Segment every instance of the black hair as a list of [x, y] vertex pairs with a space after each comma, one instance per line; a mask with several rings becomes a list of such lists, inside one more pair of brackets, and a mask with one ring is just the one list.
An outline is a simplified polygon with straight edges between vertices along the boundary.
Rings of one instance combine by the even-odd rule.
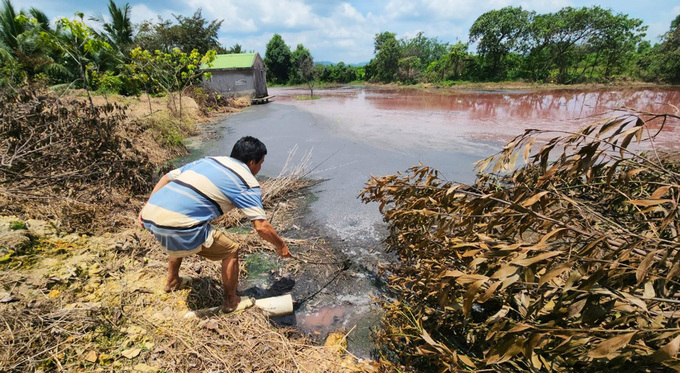
[[267, 150], [265, 144], [255, 137], [249, 136], [244, 136], [234, 144], [230, 157], [237, 159], [244, 163], [247, 163], [252, 160], [258, 163], [267, 154]]

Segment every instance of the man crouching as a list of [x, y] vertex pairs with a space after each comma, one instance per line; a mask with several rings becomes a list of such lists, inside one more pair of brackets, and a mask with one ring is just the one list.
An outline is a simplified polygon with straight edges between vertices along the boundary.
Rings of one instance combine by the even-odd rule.
[[221, 232], [215, 229], [208, 223], [234, 208], [239, 208], [252, 222], [259, 236], [274, 245], [278, 254], [283, 257], [290, 257], [289, 249], [267, 220], [262, 203], [260, 186], [255, 177], [260, 170], [267, 153], [266, 146], [259, 140], [250, 136], [245, 136], [236, 142], [229, 157], [206, 157], [169, 172], [163, 176], [155, 186], [147, 203], [139, 214], [140, 223], [152, 233], [169, 255], [168, 276], [165, 286], [166, 292], [179, 288], [182, 282], [179, 271], [183, 258], [195, 253], [210, 260], [221, 260], [221, 272], [224, 300], [222, 311], [229, 312], [235, 310], [240, 300], [236, 293], [239, 274], [238, 245]]

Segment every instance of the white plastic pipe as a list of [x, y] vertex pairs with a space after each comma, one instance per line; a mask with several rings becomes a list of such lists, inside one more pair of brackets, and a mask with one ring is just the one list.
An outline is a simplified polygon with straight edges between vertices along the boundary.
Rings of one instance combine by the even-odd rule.
[[[241, 310], [254, 306], [262, 309], [265, 314], [272, 317], [287, 315], [293, 313], [293, 303], [292, 296], [289, 294], [280, 296], [260, 299], [255, 300], [254, 305], [252, 301], [255, 298], [250, 298], [245, 296], [241, 297], [241, 301], [235, 311]], [[187, 312], [183, 318], [206, 317], [219, 313], [221, 307], [214, 307]]]
[[293, 303], [292, 296], [289, 294], [279, 296], [260, 299], [256, 299], [255, 303], [255, 307], [262, 309], [268, 316], [280, 316], [287, 315], [293, 313]]

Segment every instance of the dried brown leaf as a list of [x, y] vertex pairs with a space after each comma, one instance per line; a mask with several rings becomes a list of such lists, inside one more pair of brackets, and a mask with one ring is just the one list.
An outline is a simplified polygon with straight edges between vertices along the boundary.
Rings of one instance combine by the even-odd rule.
[[488, 279], [482, 279], [475, 282], [469, 286], [466, 292], [463, 297], [464, 301], [463, 312], [465, 316], [469, 316], [472, 306], [474, 299], [480, 288]]
[[638, 332], [631, 332], [629, 333], [621, 334], [606, 340], [600, 343], [592, 350], [588, 354], [589, 357], [594, 358], [606, 358], [616, 353], [620, 349], [628, 345], [633, 337]]
[[674, 200], [668, 199], [635, 199], [637, 200], [632, 200], [626, 201], [629, 203], [633, 205], [640, 206], [654, 206], [666, 203], [670, 203], [674, 202]]
[[571, 265], [567, 264], [563, 264], [549, 270], [547, 273], [540, 277], [540, 279], [538, 285], [539, 287], [555, 278], [571, 268]]
[[652, 358], [654, 361], [661, 362], [676, 358], [678, 354], [680, 347], [680, 334], [670, 341], [670, 342], [663, 346], [652, 355]]
[[507, 277], [516, 273], [519, 268], [515, 265], [509, 264], [507, 264], [503, 266], [498, 270], [490, 277], [493, 279], [503, 279]]
[[638, 284], [642, 282], [642, 280], [646, 277], [648, 270], [653, 263], [656, 255], [660, 253], [660, 250], [656, 250], [651, 252], [647, 254], [636, 270], [636, 277]]
[[539, 254], [533, 257], [519, 260], [513, 260], [512, 263], [521, 266], [529, 266], [533, 264], [562, 254], [562, 251], [550, 251], [552, 252], [547, 252]]
[[523, 207], [528, 207], [534, 204], [539, 201], [542, 197], [549, 193], [549, 191], [542, 191], [523, 201], [519, 204]]
[[669, 192], [668, 191], [672, 188], [668, 185], [657, 188], [652, 194], [651, 193], [650, 199], [659, 199]]

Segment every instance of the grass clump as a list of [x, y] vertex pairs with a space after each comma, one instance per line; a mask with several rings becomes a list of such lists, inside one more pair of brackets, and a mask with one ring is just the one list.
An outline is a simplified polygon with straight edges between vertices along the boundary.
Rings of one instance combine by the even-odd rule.
[[27, 226], [25, 222], [21, 221], [14, 221], [10, 222], [10, 230], [14, 231], [19, 230], [26, 230], [27, 228]]
[[311, 95], [313, 96], [307, 95], [303, 96], [296, 96], [295, 99], [298, 100], [302, 101], [309, 100], [316, 100], [321, 98], [321, 96], [317, 95]]

